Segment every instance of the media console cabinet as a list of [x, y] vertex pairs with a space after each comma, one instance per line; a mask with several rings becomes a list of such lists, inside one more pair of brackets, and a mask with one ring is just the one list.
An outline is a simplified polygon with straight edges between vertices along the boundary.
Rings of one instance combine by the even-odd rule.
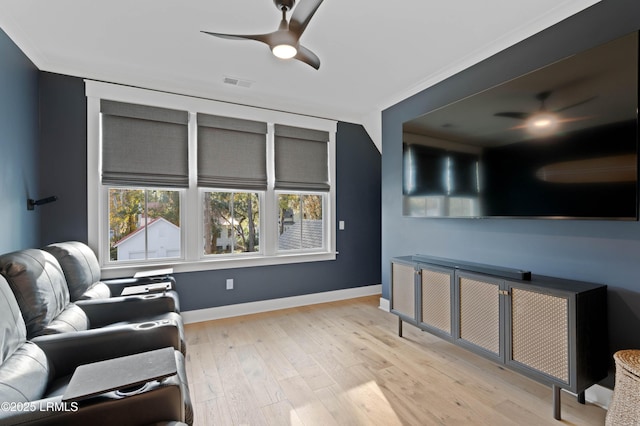
[[607, 329], [607, 289], [604, 285], [533, 275], [527, 271], [433, 257], [416, 255], [393, 258], [390, 297], [391, 312], [399, 316], [398, 334], [402, 337], [402, 326], [405, 322], [459, 345], [552, 387], [553, 391], [553, 414], [555, 419], [561, 419], [560, 390], [566, 389], [578, 395], [578, 400], [584, 404], [584, 390], [607, 376], [609, 361]]

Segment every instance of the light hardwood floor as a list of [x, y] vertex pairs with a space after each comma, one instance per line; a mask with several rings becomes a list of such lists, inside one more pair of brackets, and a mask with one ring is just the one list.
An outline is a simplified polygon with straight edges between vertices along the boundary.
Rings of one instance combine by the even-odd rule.
[[197, 426], [222, 425], [555, 425], [604, 425], [605, 410], [590, 404], [580, 406], [570, 394], [562, 394], [562, 424], [552, 418], [551, 389], [409, 325], [404, 325], [404, 338], [397, 337], [397, 317], [378, 309], [378, 296], [186, 325], [187, 371]]

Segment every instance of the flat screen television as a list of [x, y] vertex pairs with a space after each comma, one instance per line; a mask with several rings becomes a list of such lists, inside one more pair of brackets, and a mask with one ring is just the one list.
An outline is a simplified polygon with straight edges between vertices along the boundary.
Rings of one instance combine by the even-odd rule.
[[569, 57], [527, 74], [430, 112], [403, 124], [403, 215], [421, 217], [503, 217], [638, 220], [638, 71], [639, 51], [638, 32], [634, 33]]

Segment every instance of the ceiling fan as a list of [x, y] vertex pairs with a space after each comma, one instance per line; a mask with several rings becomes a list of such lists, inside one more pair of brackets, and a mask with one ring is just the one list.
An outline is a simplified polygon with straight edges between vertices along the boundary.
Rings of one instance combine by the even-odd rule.
[[206, 34], [222, 38], [236, 40], [254, 40], [262, 42], [268, 45], [275, 56], [284, 59], [296, 59], [305, 63], [316, 69], [320, 68], [320, 60], [317, 55], [299, 43], [299, 39], [323, 0], [304, 0], [296, 7], [287, 23], [286, 15], [294, 6], [296, 0], [274, 0], [275, 5], [282, 13], [282, 19], [277, 30], [266, 34], [244, 35], [223, 34], [205, 31], [200, 31]]
[[545, 105], [546, 100], [552, 95], [552, 90], [540, 92], [534, 96], [540, 102], [540, 106], [538, 110], [533, 112], [521, 112], [511, 111], [494, 113], [494, 116], [511, 118], [525, 120], [527, 124], [516, 128], [526, 128], [533, 133], [543, 134], [547, 134], [554, 131], [561, 122], [577, 121], [585, 119], [588, 117], [569, 118], [561, 119], [558, 113], [581, 105], [591, 101], [597, 97], [595, 96], [591, 97], [570, 105], [551, 111], [548, 110]]

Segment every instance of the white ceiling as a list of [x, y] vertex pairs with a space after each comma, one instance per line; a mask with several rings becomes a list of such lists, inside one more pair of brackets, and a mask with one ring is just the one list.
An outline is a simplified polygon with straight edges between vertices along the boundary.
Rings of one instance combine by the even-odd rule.
[[[298, 61], [286, 61], [274, 58], [266, 45], [251, 41], [224, 40], [202, 34], [200, 30], [236, 34], [254, 34], [275, 31], [281, 16], [271, 0], [188, 0], [112, 0], [99, 2], [76, 0], [0, 0], [0, 26], [34, 63], [41, 70], [99, 80], [364, 124], [376, 144], [380, 148], [380, 112], [391, 105], [580, 11], [599, 0], [538, 0], [534, 1], [488, 0], [427, 1], [325, 0], [302, 36], [301, 43], [321, 57], [321, 67], [318, 71]], [[249, 89], [223, 83], [224, 76], [252, 81]]]

